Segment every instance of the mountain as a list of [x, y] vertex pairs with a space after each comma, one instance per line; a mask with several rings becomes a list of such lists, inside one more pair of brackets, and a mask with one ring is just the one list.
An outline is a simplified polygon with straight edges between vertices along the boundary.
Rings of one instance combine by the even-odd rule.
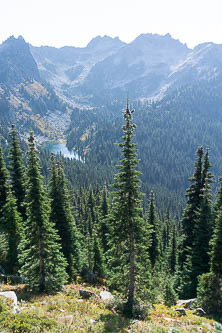
[[102, 91], [106, 95], [112, 94], [124, 97], [127, 91], [132, 98], [151, 97], [157, 90], [161, 88], [171, 71], [172, 66], [176, 66], [179, 62], [184, 60], [190, 51], [187, 46], [172, 38], [169, 34], [162, 36], [155, 34], [142, 34], [129, 44], [124, 43], [117, 38], [104, 37], [98, 36], [90, 41], [90, 42], [85, 48], [65, 47], [59, 49], [47, 47], [31, 47], [31, 51], [38, 65], [42, 77], [55, 87], [56, 91], [61, 98], [72, 105], [76, 106], [87, 104], [98, 104], [95, 100], [95, 96], [100, 95]]
[[90, 41], [86, 47], [80, 48], [69, 46], [58, 48], [45, 46], [35, 47], [26, 43], [22, 37], [17, 38], [11, 37], [0, 46], [0, 137], [2, 142], [7, 141], [9, 123], [14, 122], [22, 135], [26, 136], [31, 126], [34, 130], [39, 143], [49, 139], [67, 139], [67, 144], [70, 149], [74, 148], [90, 167], [100, 168], [103, 179], [110, 180], [114, 172], [114, 166], [119, 160], [118, 148], [113, 144], [120, 141], [122, 120], [121, 115], [127, 94], [135, 108], [135, 120], [137, 127], [135, 140], [138, 145], [141, 161], [139, 165], [142, 172], [143, 190], [147, 195], [152, 188], [157, 194], [157, 204], [171, 206], [173, 211], [179, 207], [187, 185], [187, 179], [192, 173], [195, 151], [198, 145], [210, 146], [212, 150], [213, 173], [218, 176], [221, 170], [222, 158], [221, 130], [222, 126], [222, 45], [211, 43], [203, 43], [191, 49], [169, 35], [143, 34], [130, 43], [125, 43], [116, 38], [98, 36]]
[[38, 68], [29, 50], [28, 44], [24, 40], [20, 35], [17, 39], [12, 36], [6, 41], [0, 45], [0, 84], [11, 85], [15, 85], [19, 83], [23, 82], [27, 80], [34, 80], [39, 81], [40, 79]]
[[36, 134], [43, 136], [54, 136], [56, 119], [61, 119], [59, 126], [56, 124], [58, 132], [57, 137], [67, 126], [67, 121], [69, 121], [69, 117], [65, 106], [55, 93], [52, 87], [41, 78], [38, 67], [30, 51], [30, 47], [21, 36], [16, 39], [12, 36], [0, 45], [0, 107], [1, 111], [0, 116], [0, 122], [6, 127], [10, 126], [10, 122], [14, 122], [19, 129], [21, 133], [26, 134], [31, 127], [35, 130]]
[[92, 68], [95, 64], [103, 60], [109, 56], [117, 52], [117, 51], [126, 44], [118, 39], [118, 37], [114, 38], [106, 36], [98, 36], [91, 40], [85, 48], [70, 47], [66, 46], [58, 49], [57, 48], [45, 46], [37, 47], [30, 46], [31, 52], [37, 63], [42, 78], [49, 82], [55, 89], [57, 94], [65, 101], [71, 105], [76, 106], [80, 98], [80, 104], [82, 100], [81, 96], [78, 97], [73, 94], [72, 89], [78, 86], [84, 82]]

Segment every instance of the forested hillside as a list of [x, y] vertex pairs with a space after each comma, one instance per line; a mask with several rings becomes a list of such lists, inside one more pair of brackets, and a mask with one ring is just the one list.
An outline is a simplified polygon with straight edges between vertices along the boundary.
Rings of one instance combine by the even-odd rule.
[[[163, 36], [149, 34], [140, 36], [129, 44], [107, 37], [94, 39], [86, 48], [32, 48], [21, 38], [10, 38], [0, 46], [0, 136], [0, 269], [4, 277], [23, 279], [27, 290], [38, 293], [52, 293], [61, 290], [64, 284], [81, 282], [90, 285], [101, 285], [116, 295], [112, 308], [114, 312], [132, 318], [146, 319], [153, 304], [163, 303], [167, 306], [174, 306], [179, 298], [195, 298], [195, 307], [201, 306], [210, 315], [218, 315], [222, 310], [222, 260], [221, 256], [222, 192], [221, 172], [222, 158], [222, 96], [221, 47], [208, 42], [191, 50], [169, 35]], [[51, 140], [65, 143], [81, 157], [80, 161], [64, 158], [61, 154], [55, 156], [43, 148], [42, 142]]]

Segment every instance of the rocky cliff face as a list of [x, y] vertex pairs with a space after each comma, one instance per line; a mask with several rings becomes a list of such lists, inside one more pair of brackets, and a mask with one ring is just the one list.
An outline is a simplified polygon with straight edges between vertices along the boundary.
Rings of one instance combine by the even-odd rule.
[[40, 77], [38, 68], [36, 63], [30, 52], [28, 44], [24, 40], [21, 36], [17, 39], [12, 36], [0, 46], [0, 84], [5, 85], [12, 86], [25, 81], [29, 80], [33, 80], [40, 81]]
[[41, 79], [38, 67], [30, 51], [30, 47], [29, 46], [22, 37], [14, 38], [13, 36], [0, 45], [0, 123], [4, 122], [4, 126], [10, 126], [10, 123], [14, 122], [21, 132], [26, 133], [31, 127], [35, 130], [36, 134], [43, 135], [51, 135], [51, 131], [50, 118], [52, 113], [56, 115], [58, 114], [60, 118], [66, 113], [66, 108], [56, 95], [51, 87]]

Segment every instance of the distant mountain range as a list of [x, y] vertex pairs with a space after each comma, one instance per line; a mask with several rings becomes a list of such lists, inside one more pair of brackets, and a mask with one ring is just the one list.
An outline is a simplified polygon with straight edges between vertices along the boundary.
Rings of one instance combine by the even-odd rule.
[[106, 36], [93, 38], [86, 47], [82, 48], [67, 46], [60, 48], [45, 46], [37, 47], [30, 45], [20, 36], [16, 39], [12, 36], [0, 45], [0, 121], [15, 121], [20, 127], [24, 134], [31, 125], [40, 135], [55, 136], [54, 130], [57, 129], [57, 136], [62, 135], [68, 128], [70, 121], [70, 114], [75, 107], [86, 109], [101, 107], [104, 100], [125, 100], [127, 94], [133, 100], [156, 102], [182, 88], [194, 85], [201, 82], [206, 83], [210, 81], [214, 82], [215, 89], [220, 90], [222, 79], [222, 45], [211, 43], [201, 44], [190, 50], [186, 45], [174, 39], [168, 34], [164, 36], [153, 34], [142, 34], [129, 44], [123, 42], [116, 38]]

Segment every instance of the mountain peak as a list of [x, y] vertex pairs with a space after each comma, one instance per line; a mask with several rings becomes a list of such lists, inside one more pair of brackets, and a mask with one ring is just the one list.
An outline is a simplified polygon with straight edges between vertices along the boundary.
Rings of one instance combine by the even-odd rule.
[[99, 48], [97, 49], [103, 48], [112, 47], [119, 46], [126, 44], [120, 40], [119, 37], [112, 38], [112, 37], [106, 35], [102, 36], [99, 35], [94, 38], [87, 44], [87, 48]]
[[31, 54], [29, 47], [22, 36], [15, 38], [14, 36], [10, 36], [9, 38], [0, 45], [0, 83], [7, 84], [16, 84], [23, 81], [28, 80], [40, 80], [39, 72], [35, 61]]

